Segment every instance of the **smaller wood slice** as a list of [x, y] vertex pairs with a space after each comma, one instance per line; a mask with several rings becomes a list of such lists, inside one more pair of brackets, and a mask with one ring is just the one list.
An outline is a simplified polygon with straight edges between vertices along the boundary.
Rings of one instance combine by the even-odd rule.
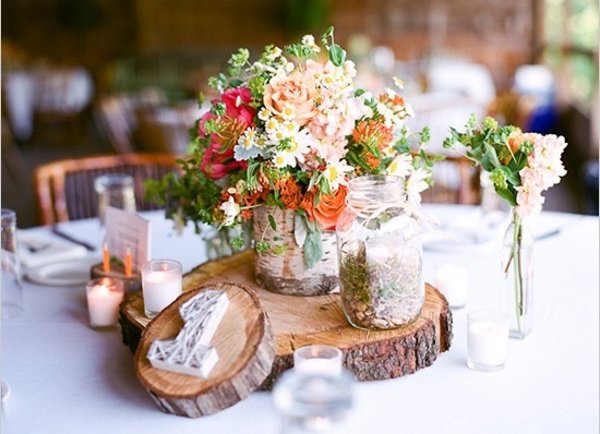
[[[223, 282], [204, 285], [183, 293], [179, 298], [156, 316], [143, 331], [135, 356], [135, 366], [137, 377], [161, 409], [165, 412], [194, 418], [215, 413], [231, 406], [245, 398], [260, 386], [271, 371], [277, 344], [268, 318], [263, 309], [259, 299], [253, 291], [239, 285]], [[179, 313], [179, 307], [196, 294], [207, 289], [222, 290], [226, 291], [230, 304], [211, 342], [218, 352], [219, 360], [207, 379], [156, 369], [151, 365], [146, 356], [151, 343], [156, 339], [167, 339], [175, 337], [184, 325]]]

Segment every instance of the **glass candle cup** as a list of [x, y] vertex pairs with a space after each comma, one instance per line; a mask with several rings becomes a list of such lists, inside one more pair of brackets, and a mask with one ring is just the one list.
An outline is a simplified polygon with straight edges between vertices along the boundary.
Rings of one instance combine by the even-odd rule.
[[352, 432], [350, 413], [354, 405], [353, 378], [346, 373], [338, 375], [325, 375], [317, 373], [303, 373], [294, 369], [285, 372], [276, 383], [273, 390], [273, 400], [281, 420], [281, 434], [322, 433], [340, 432], [338, 433]]
[[323, 374], [339, 375], [342, 371], [342, 352], [337, 348], [325, 345], [311, 345], [297, 349], [294, 353], [294, 368], [297, 372]]
[[467, 363], [468, 367], [474, 370], [485, 371], [491, 372], [500, 370], [504, 368], [507, 358], [509, 334], [509, 319], [507, 314], [499, 311], [489, 310], [478, 310], [469, 313], [467, 316]]
[[17, 217], [15, 212], [10, 209], [2, 208], [1, 211], [1, 278], [1, 287], [2, 315], [6, 318], [14, 317], [23, 311], [23, 300], [21, 266], [18, 253], [17, 232]]
[[176, 299], [182, 292], [182, 264], [174, 260], [160, 259], [154, 259], [143, 264], [141, 274], [145, 316], [149, 318], [153, 318], [162, 310]]
[[119, 312], [119, 308], [124, 296], [124, 285], [122, 280], [113, 278], [104, 277], [90, 280], [86, 286], [87, 301], [89, 313], [90, 325], [94, 328], [111, 328], [117, 326]]

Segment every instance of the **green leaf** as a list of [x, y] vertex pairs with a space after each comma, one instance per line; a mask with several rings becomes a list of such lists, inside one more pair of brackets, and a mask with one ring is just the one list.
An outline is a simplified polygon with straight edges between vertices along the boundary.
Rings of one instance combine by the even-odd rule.
[[235, 78], [234, 78], [229, 81], [229, 86], [233, 88], [235, 88], [239, 87], [244, 83], [242, 80]]
[[308, 269], [312, 269], [317, 262], [322, 258], [323, 254], [323, 248], [320, 231], [308, 231], [306, 239], [304, 245], [304, 258]]
[[277, 231], [277, 226], [274, 217], [270, 214], [269, 213], [268, 218], [269, 224], [273, 231]]
[[346, 51], [339, 46], [340, 45], [334, 44], [328, 48], [329, 56], [330, 59], [332, 63], [336, 66], [341, 66], [345, 60], [346, 56]]
[[495, 189], [498, 194], [498, 195], [505, 199], [511, 206], [515, 206], [517, 205], [516, 201], [516, 197], [510, 190], [506, 189]]

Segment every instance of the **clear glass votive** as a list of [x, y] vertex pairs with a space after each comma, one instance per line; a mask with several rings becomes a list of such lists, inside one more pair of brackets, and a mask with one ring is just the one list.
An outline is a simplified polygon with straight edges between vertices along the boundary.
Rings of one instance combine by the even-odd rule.
[[112, 173], [98, 176], [94, 181], [94, 187], [98, 197], [98, 216], [101, 224], [105, 225], [105, 215], [107, 207], [112, 207], [122, 209], [129, 212], [136, 213], [136, 207], [134, 189], [134, 180], [131, 175], [120, 173]]
[[485, 371], [491, 372], [500, 370], [504, 368], [507, 358], [509, 335], [509, 318], [507, 314], [503, 312], [491, 310], [478, 310], [469, 313], [467, 316], [467, 363], [468, 367], [474, 370]]
[[2, 316], [5, 318], [11, 318], [16, 316], [21, 313], [24, 309], [22, 282], [22, 274], [21, 265], [18, 252], [17, 229], [17, 216], [14, 210], [3, 208], [1, 210], [1, 268], [0, 272], [1, 276], [1, 296]]
[[121, 279], [104, 277], [91, 280], [87, 283], [86, 288], [87, 301], [89, 313], [90, 326], [94, 328], [111, 328], [116, 326], [118, 322], [119, 308], [124, 296], [124, 285]]
[[182, 292], [182, 264], [174, 260], [162, 259], [155, 259], [147, 262], [142, 265], [141, 275], [144, 306], [145, 315], [149, 318], [153, 318], [161, 311], [178, 297]]
[[330, 346], [318, 344], [298, 348], [294, 353], [294, 369], [299, 372], [308, 373], [314, 373], [334, 375], [339, 375], [342, 371], [342, 352], [340, 349]]
[[331, 375], [315, 373], [301, 372], [293, 369], [284, 373], [278, 380], [273, 389], [273, 396], [274, 402], [281, 419], [281, 434], [287, 434], [345, 432], [351, 432], [351, 427], [346, 426], [351, 422], [349, 416], [354, 404], [353, 389], [354, 379], [348, 374], [344, 372], [339, 375]]
[[434, 285], [445, 297], [450, 307], [454, 309], [459, 309], [465, 307], [468, 293], [469, 281], [469, 271], [466, 264], [453, 262], [443, 262], [435, 265], [434, 280]]

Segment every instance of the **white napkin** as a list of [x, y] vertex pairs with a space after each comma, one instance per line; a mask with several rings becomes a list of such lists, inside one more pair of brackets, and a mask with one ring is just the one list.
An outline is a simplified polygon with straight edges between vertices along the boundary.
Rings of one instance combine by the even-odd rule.
[[85, 247], [47, 235], [31, 234], [20, 230], [18, 234], [20, 261], [25, 268], [31, 268], [66, 260], [84, 257], [87, 253]]

